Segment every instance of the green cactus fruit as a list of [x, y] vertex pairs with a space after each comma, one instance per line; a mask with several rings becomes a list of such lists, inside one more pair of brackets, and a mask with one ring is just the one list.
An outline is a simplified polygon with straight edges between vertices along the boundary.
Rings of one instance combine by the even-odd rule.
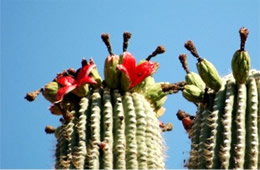
[[101, 87], [102, 83], [102, 79], [101, 76], [100, 76], [98, 71], [97, 68], [94, 68], [91, 72], [90, 74], [92, 78], [93, 77], [96, 82], [96, 84], [91, 85], [95, 88], [97, 88]]
[[198, 105], [198, 109], [192, 128], [192, 133], [191, 137], [192, 141], [190, 156], [188, 163], [188, 168], [195, 169], [206, 169], [204, 168], [215, 169], [260, 169], [260, 120], [260, 71], [250, 70], [249, 75], [244, 85], [235, 81], [234, 77], [230, 74], [222, 79], [223, 85], [218, 92], [213, 92], [212, 96], [216, 96], [212, 99], [212, 103], [206, 106], [202, 104]]
[[241, 28], [239, 32], [240, 34], [241, 41], [241, 45], [240, 49], [235, 52], [233, 56], [231, 66], [232, 64], [232, 72], [235, 79], [239, 84], [241, 84], [245, 83], [248, 77], [250, 68], [250, 57], [248, 53], [245, 49], [245, 44], [247, 37], [249, 33], [247, 29], [245, 28]]
[[46, 99], [52, 103], [54, 103], [56, 100], [56, 94], [58, 90], [60, 87], [60, 85], [56, 82], [52, 81], [54, 82], [51, 82], [45, 85], [43, 89], [42, 93], [45, 98]]
[[182, 93], [184, 97], [185, 98], [189, 101], [196, 103], [203, 102], [204, 100], [204, 91], [201, 90], [201, 89], [194, 85], [185, 85], [183, 91], [183, 93]]
[[203, 59], [203, 60], [197, 63], [196, 65], [200, 76], [207, 86], [216, 91], [217, 91], [221, 88], [222, 82], [221, 83], [221, 78], [218, 73], [218, 72], [213, 64], [205, 59]]
[[119, 87], [119, 78], [120, 73], [117, 69], [117, 65], [119, 64], [119, 56], [117, 55], [111, 55], [106, 58], [105, 63], [104, 73], [106, 86], [112, 89], [115, 89]]
[[185, 77], [186, 83], [190, 85], [194, 85], [196, 86], [203, 91], [205, 90], [205, 84], [201, 78], [198, 74], [193, 72], [189, 72]]
[[78, 97], [82, 97], [87, 96], [87, 95], [89, 91], [89, 85], [87, 84], [83, 84], [73, 90], [72, 93], [78, 96]]
[[80, 169], [160, 169], [165, 168], [164, 159], [164, 146], [158, 120], [154, 111], [143, 95], [136, 93], [131, 93], [127, 92], [122, 96], [118, 90], [112, 90], [105, 88], [104, 90], [98, 89], [91, 91], [88, 96], [80, 99], [79, 103], [70, 108], [68, 111], [73, 113], [73, 118], [69, 121], [62, 121], [62, 123], [57, 129], [55, 134], [57, 138], [56, 157], [55, 169], [61, 169], [75, 168]]
[[250, 57], [247, 51], [243, 51], [237, 50], [233, 56], [232, 63], [232, 72], [235, 79], [239, 84], [241, 84], [245, 83], [247, 79], [249, 74], [250, 64]]

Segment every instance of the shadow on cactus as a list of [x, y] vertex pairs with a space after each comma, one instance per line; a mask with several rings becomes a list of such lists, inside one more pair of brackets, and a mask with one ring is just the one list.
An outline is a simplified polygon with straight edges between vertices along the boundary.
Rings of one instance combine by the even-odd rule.
[[188, 133], [192, 141], [189, 161], [186, 166], [192, 169], [218, 168], [225, 169], [259, 169], [260, 167], [260, 113], [260, 71], [254, 70], [250, 70], [250, 57], [248, 53], [245, 49], [245, 43], [248, 36], [248, 30], [242, 27], [239, 31], [241, 40], [240, 49], [235, 52], [232, 59], [232, 73], [222, 78], [220, 78], [216, 69], [212, 63], [200, 57], [192, 41], [185, 42], [185, 48], [189, 50], [194, 57], [198, 59], [197, 67], [199, 75], [189, 71], [186, 59], [188, 55], [184, 54], [178, 56], [187, 74], [185, 78], [186, 84], [182, 90], [183, 97], [197, 106], [197, 111], [195, 117], [188, 114], [180, 110], [177, 113], [178, 118], [182, 121], [184, 127]]
[[61, 115], [61, 125], [56, 128], [48, 125], [45, 129], [46, 133], [54, 133], [57, 139], [55, 169], [62, 169], [66, 168], [93, 169], [161, 169], [165, 168], [164, 159], [164, 143], [161, 134], [164, 131], [170, 131], [172, 127], [171, 123], [164, 124], [158, 120], [165, 110], [163, 107], [168, 92], [162, 91], [162, 86], [170, 83], [156, 83], [152, 76], [160, 65], [149, 60], [153, 57], [166, 51], [161, 45], [150, 55], [144, 60], [137, 64], [133, 55], [127, 51], [128, 43], [132, 35], [126, 31], [123, 35], [124, 42], [123, 45], [123, 53], [119, 56], [113, 53], [108, 34], [102, 34], [101, 38], [104, 42], [109, 52], [104, 65], [104, 80], [101, 79], [93, 59], [87, 60], [83, 58], [81, 68], [75, 70], [70, 68], [58, 74], [53, 81], [47, 84], [41, 89], [28, 93], [25, 98], [29, 101], [35, 100], [36, 96], [42, 93], [45, 98], [52, 103], [49, 109], [53, 115]]

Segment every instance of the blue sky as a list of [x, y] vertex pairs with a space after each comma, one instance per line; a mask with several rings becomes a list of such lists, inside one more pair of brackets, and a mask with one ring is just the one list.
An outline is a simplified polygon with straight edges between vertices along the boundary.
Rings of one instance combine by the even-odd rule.
[[[244, 26], [248, 28], [250, 32], [246, 47], [251, 57], [252, 63], [252, 68], [260, 69], [260, 54], [259, 49], [260, 31], [260, 16], [259, 1], [226, 0], [212, 1], [202, 0], [190, 1], [186, 0], [144, 1], [135, 0], [129, 1], [116, 0], [112, 1], [94, 1], [24, 0], [1, 0], [1, 69], [0, 90], [1, 97], [0, 132], [0, 168], [53, 168], [54, 158], [55, 140], [54, 136], [45, 134], [44, 129], [47, 124], [59, 126], [59, 118], [50, 114], [48, 110], [50, 104], [40, 95], [34, 103], [27, 102], [23, 98], [28, 91], [36, 90], [53, 79], [58, 72], [68, 68], [79, 68], [82, 57], [93, 57], [102, 76], [103, 74], [103, 64], [108, 53], [100, 37], [102, 33], [106, 32], [110, 34], [113, 51], [119, 55], [122, 51], [122, 32], [127, 31], [133, 33], [128, 50], [139, 60], [146, 58], [158, 45], [165, 45], [166, 53], [156, 57], [152, 60], [160, 63], [160, 68], [154, 76], [157, 81], [177, 82], [184, 79], [185, 74], [178, 60], [178, 54], [187, 53], [190, 70], [196, 72], [195, 60], [182, 45], [188, 40], [193, 40], [201, 56], [205, 57], [215, 65], [222, 77], [231, 72], [231, 59], [233, 54], [239, 47], [240, 41], [238, 31], [240, 27]], [[169, 96], [165, 106], [167, 110], [161, 120], [165, 122], [172, 122], [174, 126], [173, 131], [164, 134], [167, 147], [167, 168], [183, 168], [183, 160], [188, 159], [190, 142], [181, 124], [176, 117], [177, 110], [182, 109], [194, 115], [195, 108], [192, 104], [184, 100], [181, 94]]]

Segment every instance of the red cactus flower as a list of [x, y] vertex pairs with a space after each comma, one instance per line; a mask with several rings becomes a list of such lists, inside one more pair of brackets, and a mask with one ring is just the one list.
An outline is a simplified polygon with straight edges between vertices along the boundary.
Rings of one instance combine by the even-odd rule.
[[80, 86], [80, 85], [87, 84], [96, 84], [97, 82], [91, 77], [89, 75], [93, 68], [97, 67], [96, 66], [95, 64], [91, 62], [90, 64], [87, 64], [82, 67], [79, 71], [77, 75], [76, 79], [70, 76], [63, 76], [63, 75], [57, 78], [57, 82], [62, 86], [58, 91], [56, 95], [56, 100], [58, 100], [54, 103], [57, 103], [63, 100], [64, 95], [72, 91], [76, 88]]
[[149, 61], [145, 61], [141, 63], [136, 66], [136, 61], [134, 57], [131, 53], [127, 52], [124, 52], [123, 55], [122, 64], [118, 65], [117, 68], [124, 74], [129, 78], [130, 82], [129, 88], [133, 88], [134, 87], [140, 83], [147, 77], [154, 73], [157, 69], [158, 67], [158, 63], [153, 62]]

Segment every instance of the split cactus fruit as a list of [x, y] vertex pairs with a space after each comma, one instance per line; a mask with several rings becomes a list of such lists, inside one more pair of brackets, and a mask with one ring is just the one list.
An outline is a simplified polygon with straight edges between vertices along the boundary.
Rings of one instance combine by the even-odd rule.
[[[260, 83], [260, 71], [250, 69], [250, 58], [244, 47], [248, 32], [246, 28], [240, 28], [241, 48], [235, 52], [232, 61], [232, 65], [233, 73], [230, 74], [221, 79], [216, 79], [211, 85], [207, 83], [211, 77], [218, 77], [216, 71], [203, 73], [198, 70], [200, 74], [207, 75], [208, 77], [208, 81], [206, 81], [202, 78], [207, 87], [202, 92], [205, 96], [199, 101], [197, 100], [197, 96], [190, 96], [190, 98], [194, 97], [194, 100], [189, 100], [197, 105], [197, 110], [195, 118], [190, 119], [190, 115], [186, 114], [182, 111], [178, 111], [177, 116], [181, 120], [191, 139], [191, 146], [190, 157], [186, 167], [193, 169], [203, 169], [207, 168], [212, 169], [260, 169]], [[195, 50], [195, 57], [200, 58], [193, 44], [193, 47], [188, 49], [194, 54]], [[206, 67], [212, 67], [211, 64]], [[214, 83], [219, 85], [212, 85]]]
[[123, 54], [119, 56], [113, 54], [108, 34], [102, 34], [102, 38], [107, 47], [109, 54], [105, 62], [105, 67], [104, 71], [105, 79], [103, 82], [99, 75], [95, 64], [93, 60], [88, 61], [84, 59], [82, 61], [82, 66], [79, 70], [70, 69], [58, 74], [53, 81], [49, 83], [39, 90], [27, 94], [26, 99], [33, 101], [40, 92], [45, 98], [53, 104], [49, 109], [53, 115], [62, 115], [60, 127], [55, 128], [51, 126], [46, 126], [45, 133], [54, 133], [57, 139], [56, 150], [55, 154], [56, 158], [55, 168], [58, 169], [159, 169], [165, 169], [164, 156], [164, 142], [162, 138], [161, 132], [171, 130], [172, 128], [171, 124], [164, 124], [157, 119], [162, 114], [165, 109], [163, 107], [167, 94], [162, 91], [161, 84], [154, 81], [152, 75], [158, 67], [158, 63], [150, 61], [151, 58], [165, 51], [164, 47], [160, 46], [145, 60], [136, 65], [135, 59], [132, 54], [126, 51], [131, 34], [127, 32], [124, 35]]

